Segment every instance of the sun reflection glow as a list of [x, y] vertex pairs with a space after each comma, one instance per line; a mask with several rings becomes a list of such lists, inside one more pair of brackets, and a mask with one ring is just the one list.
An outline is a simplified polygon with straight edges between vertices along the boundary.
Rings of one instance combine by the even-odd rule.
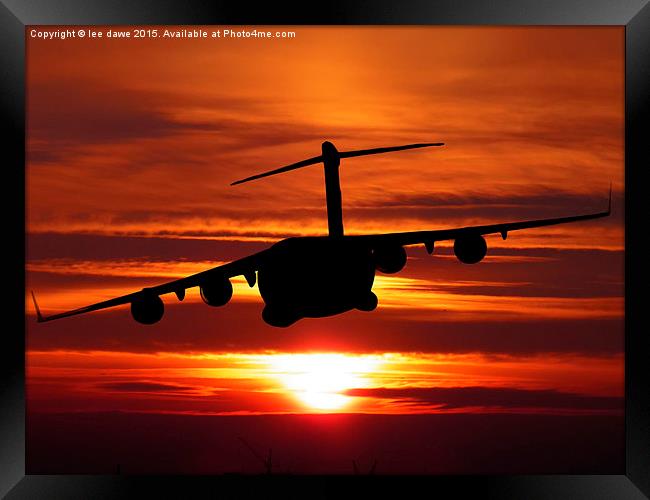
[[343, 394], [346, 389], [368, 387], [371, 375], [381, 367], [383, 357], [379, 356], [358, 356], [339, 354], [289, 354], [273, 356], [268, 362], [270, 374], [278, 380], [306, 406], [314, 410], [341, 410], [354, 399]]

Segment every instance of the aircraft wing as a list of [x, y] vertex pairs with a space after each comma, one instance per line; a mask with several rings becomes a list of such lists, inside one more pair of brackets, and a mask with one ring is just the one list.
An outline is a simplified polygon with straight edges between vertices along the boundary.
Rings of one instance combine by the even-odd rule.
[[36, 311], [38, 322], [44, 322], [108, 308], [130, 303], [137, 298], [144, 292], [159, 295], [175, 292], [180, 301], [184, 298], [186, 289], [201, 285], [204, 281], [216, 278], [226, 279], [243, 274], [251, 287], [255, 282], [255, 273], [268, 250], [263, 251], [193, 275], [125, 295], [72, 310], [43, 317], [33, 292], [32, 297]]
[[419, 244], [426, 244], [427, 250], [432, 251], [432, 246], [435, 241], [453, 240], [468, 234], [477, 234], [481, 235], [494, 234], [501, 234], [504, 240], [510, 231], [540, 227], [562, 224], [600, 218], [609, 216], [611, 212], [611, 187], [610, 189], [609, 202], [607, 210], [602, 212], [556, 218], [541, 219], [476, 226], [469, 226], [460, 228], [425, 231], [419, 231], [370, 235], [349, 236], [360, 241], [367, 241], [369, 246], [396, 245], [405, 246]]

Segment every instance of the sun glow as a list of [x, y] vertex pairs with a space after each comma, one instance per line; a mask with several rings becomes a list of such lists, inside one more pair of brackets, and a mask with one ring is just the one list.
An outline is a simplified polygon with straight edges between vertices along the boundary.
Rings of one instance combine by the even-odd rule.
[[356, 356], [340, 354], [288, 354], [274, 356], [269, 361], [269, 369], [272, 376], [276, 378], [298, 399], [306, 406], [314, 410], [340, 410], [347, 406], [354, 399], [343, 394], [347, 389], [368, 387], [371, 375], [379, 369], [382, 363], [382, 356]]

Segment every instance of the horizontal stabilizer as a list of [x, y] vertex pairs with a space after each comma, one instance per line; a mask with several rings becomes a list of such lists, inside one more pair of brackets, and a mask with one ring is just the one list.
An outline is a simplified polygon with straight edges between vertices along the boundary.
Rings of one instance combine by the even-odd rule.
[[413, 144], [398, 146], [377, 148], [344, 152], [339, 153], [340, 158], [356, 157], [361, 156], [391, 152], [412, 149], [427, 147], [438, 146], [443, 146], [445, 143], [419, 143], [417, 144]]
[[[376, 154], [412, 149], [444, 145], [444, 143], [418, 143], [413, 144], [389, 147], [374, 148], [370, 149], [349, 151], [345, 152], [338, 152], [334, 147], [334, 152], [341, 158], [348, 158]], [[232, 186], [273, 175], [290, 171], [315, 164], [322, 163], [325, 159], [322, 154], [305, 160], [262, 173], [251, 176], [231, 183]], [[328, 144], [333, 147], [329, 142]]]
[[310, 158], [305, 160], [276, 169], [263, 173], [254, 175], [241, 180], [236, 181], [230, 184], [231, 186], [244, 183], [250, 181], [269, 176], [293, 170], [307, 166], [319, 163], [323, 161], [322, 155], [318, 155], [320, 156]]

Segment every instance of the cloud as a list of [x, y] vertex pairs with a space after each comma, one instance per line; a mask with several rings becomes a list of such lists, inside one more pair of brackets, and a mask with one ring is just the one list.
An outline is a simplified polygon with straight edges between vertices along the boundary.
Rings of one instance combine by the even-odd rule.
[[[548, 187], [527, 187], [525, 192], [518, 194], [510, 192], [501, 193], [497, 192], [482, 193], [462, 192], [451, 192], [424, 194], [397, 194], [356, 202], [347, 207], [345, 213], [356, 217], [415, 218], [439, 221], [445, 221], [445, 226], [454, 221], [465, 218], [479, 217], [483, 219], [504, 222], [519, 220], [547, 218], [602, 211], [607, 209], [607, 192], [605, 182], [603, 193], [579, 193], [552, 189]], [[612, 203], [620, 208], [624, 205], [624, 198], [616, 192]], [[621, 222], [616, 217], [599, 221], [599, 224], [617, 225]]]
[[473, 407], [504, 408], [539, 408], [589, 410], [615, 410], [622, 411], [624, 407], [624, 399], [619, 397], [598, 396], [568, 393], [550, 389], [540, 390], [512, 388], [478, 387], [412, 387], [408, 388], [363, 388], [346, 390], [345, 394], [350, 396], [388, 399], [410, 404], [425, 405], [432, 405], [442, 409], [455, 409]]
[[[173, 162], [196, 166], [204, 163], [216, 153], [223, 156], [235, 151], [241, 157], [250, 156], [253, 150], [307, 142], [319, 145], [323, 138], [351, 140], [359, 134], [366, 136], [377, 134], [376, 129], [341, 126], [336, 127], [305, 121], [287, 121], [259, 99], [225, 95], [221, 96], [209, 95], [194, 96], [178, 92], [166, 92], [125, 87], [113, 82], [84, 79], [72, 80], [63, 78], [30, 82], [27, 156], [30, 166], [45, 163], [70, 162], [73, 158], [88, 161], [89, 156], [114, 148], [118, 152], [123, 143], [140, 141], [143, 145], [134, 162], [141, 169]], [[177, 140], [181, 141], [177, 151], [167, 151], [165, 141]], [[198, 151], [189, 151], [181, 145], [189, 138]], [[163, 144], [163, 149], [148, 146], [143, 140], [153, 140]]]
[[72, 146], [87, 143], [105, 143], [140, 138], [158, 138], [175, 133], [181, 128], [170, 116], [159, 109], [158, 96], [152, 93], [116, 87], [98, 82], [85, 81], [86, 85], [80, 85], [78, 80], [70, 81], [57, 79], [50, 81], [31, 82], [28, 102], [29, 114], [28, 137], [35, 145], [47, 140], [51, 148], [54, 143]]
[[233, 260], [262, 250], [268, 247], [268, 243], [247, 241], [173, 238], [126, 236], [110, 236], [89, 234], [41, 233], [27, 235], [27, 251], [29, 260], [67, 259], [82, 260], [99, 260], [146, 259], [159, 261], [172, 260], [186, 260], [203, 261], [211, 259], [224, 261]]
[[142, 381], [132, 381], [128, 382], [111, 382], [98, 384], [97, 387], [103, 390], [118, 392], [149, 392], [153, 393], [180, 392], [188, 392], [196, 390], [197, 388], [188, 386]]
[[624, 351], [623, 322], [619, 319], [559, 319], [521, 318], [516, 321], [505, 321], [501, 318], [478, 321], [464, 314], [439, 311], [409, 311], [407, 315], [402, 310], [380, 308], [372, 313], [354, 311], [330, 318], [301, 320], [286, 331], [267, 326], [260, 317], [262, 302], [233, 302], [222, 308], [212, 308], [201, 303], [171, 304], [167, 302], [165, 317], [154, 326], [144, 326], [133, 321], [126, 307], [40, 324], [30, 315], [27, 321], [27, 347], [32, 350], [116, 350], [128, 352], [214, 352], [276, 350], [289, 352], [312, 351], [368, 352], [499, 353], [526, 355], [541, 353], [582, 353], [588, 355], [613, 355]]

